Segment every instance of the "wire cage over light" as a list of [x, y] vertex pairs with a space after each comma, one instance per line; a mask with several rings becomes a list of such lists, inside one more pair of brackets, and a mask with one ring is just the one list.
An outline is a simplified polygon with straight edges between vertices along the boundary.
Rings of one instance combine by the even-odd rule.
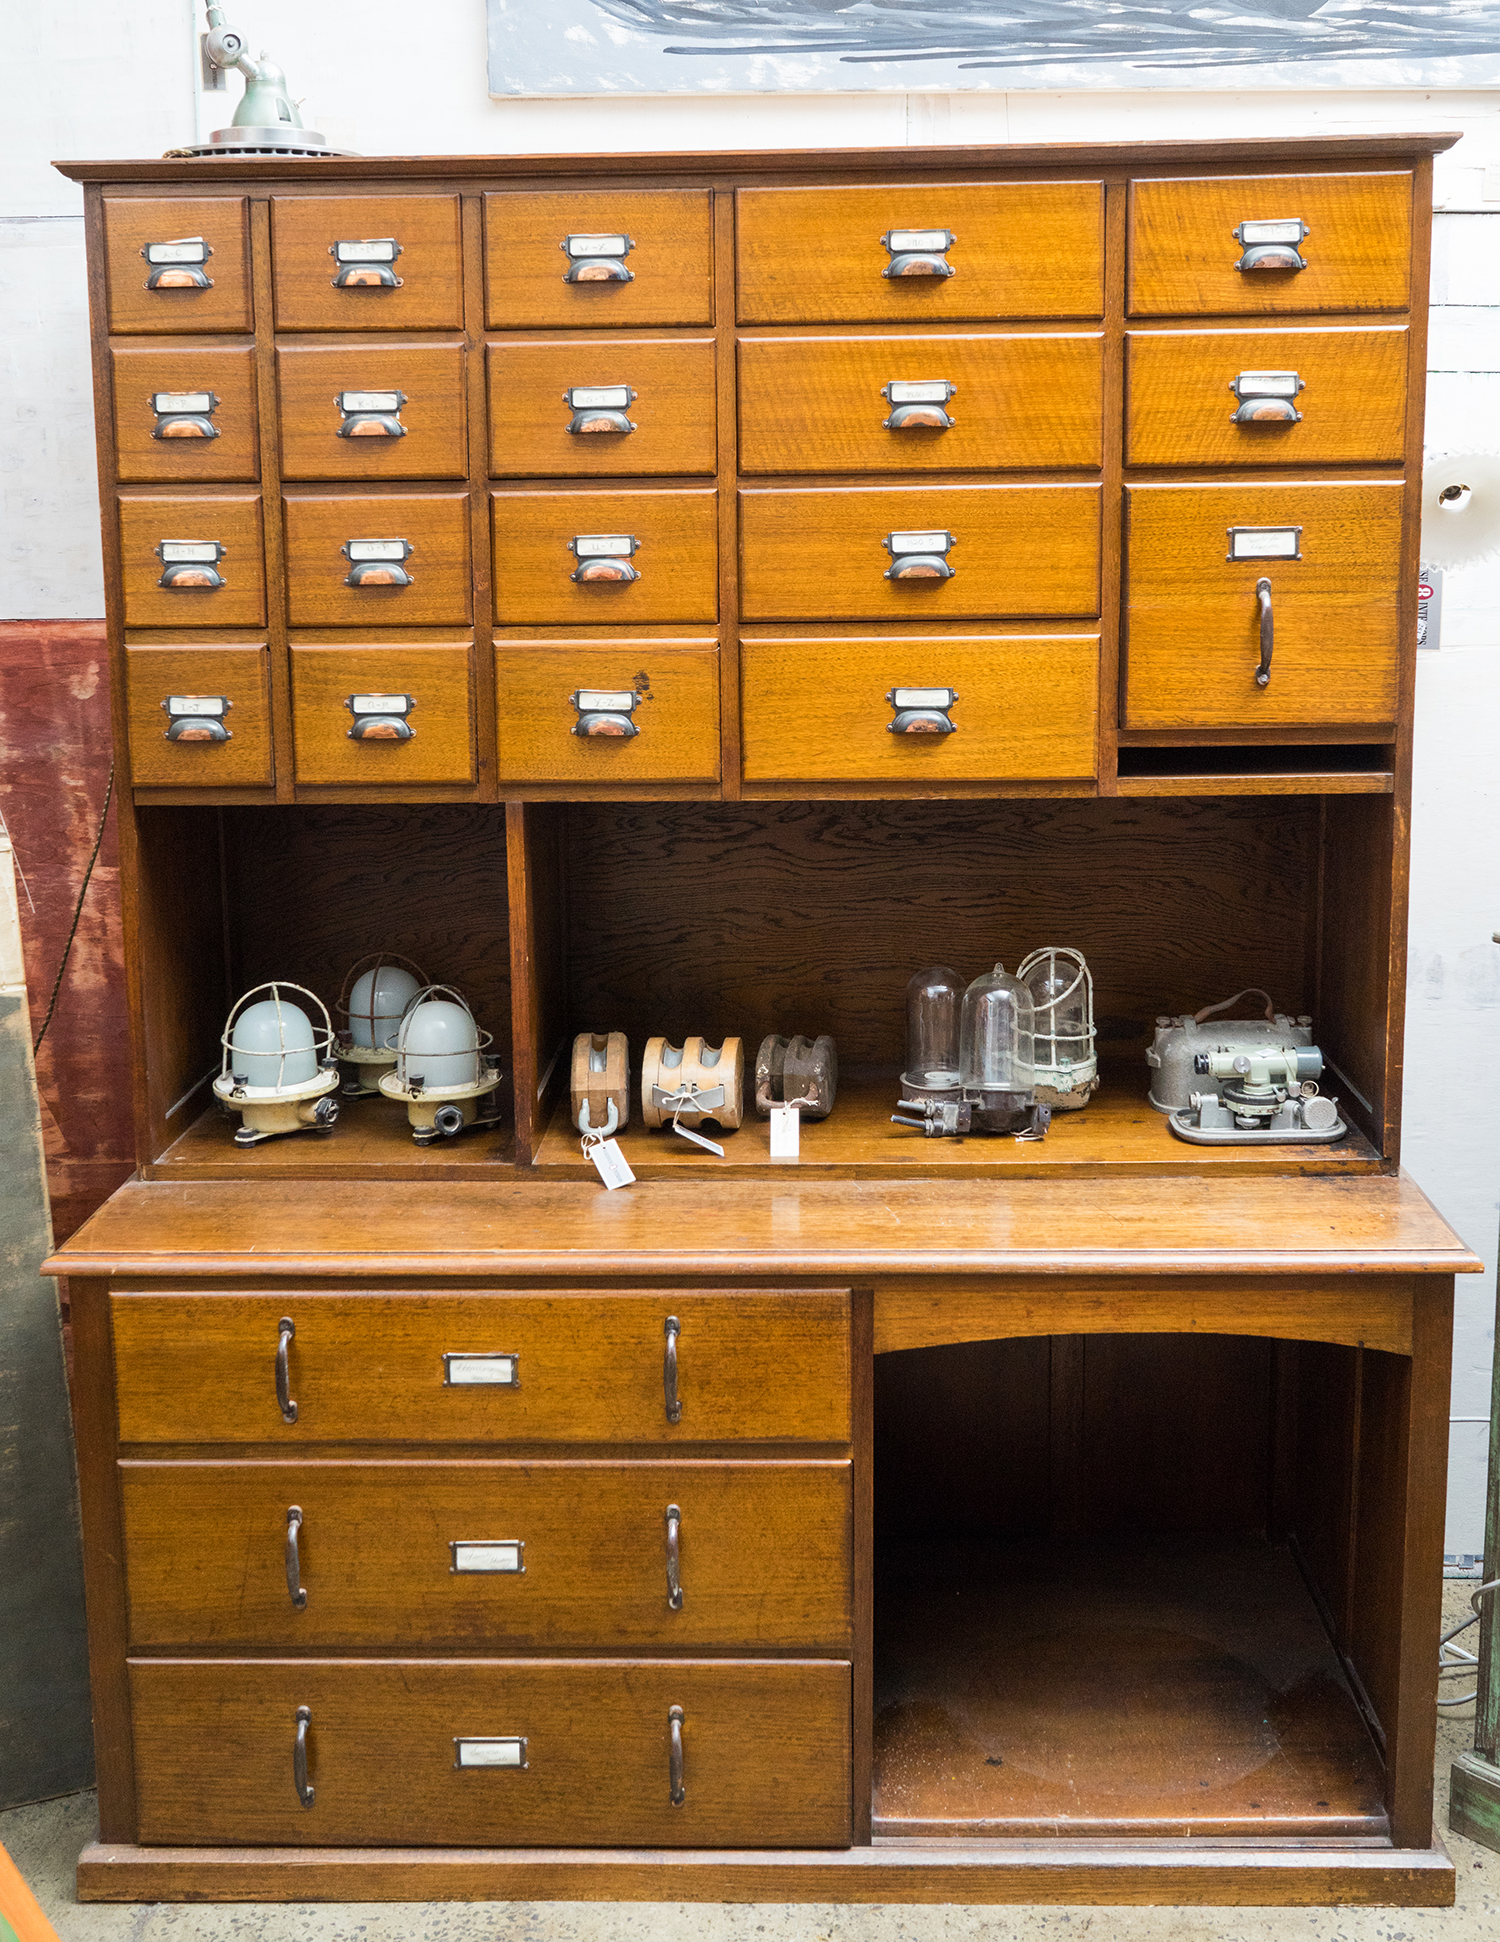
[[425, 972], [411, 960], [397, 953], [381, 951], [367, 954], [348, 969], [334, 1011], [345, 1021], [337, 1039], [337, 1058], [346, 1069], [342, 1093], [347, 1097], [380, 1096], [379, 1079], [396, 1068], [394, 1040], [405, 1010], [413, 997], [430, 984]]
[[[274, 980], [252, 987], [234, 1003], [221, 1036], [221, 1070], [211, 1089], [227, 1109], [242, 1116], [234, 1143], [244, 1148], [278, 1136], [306, 1130], [328, 1131], [338, 1119], [338, 1101], [330, 1096], [339, 1084], [332, 1024], [327, 1008], [313, 992], [290, 981]], [[308, 1002], [322, 1018], [320, 1027], [291, 995]]]
[[1036, 1098], [1057, 1110], [1078, 1110], [1086, 1106], [1099, 1085], [1091, 972], [1082, 954], [1073, 948], [1048, 945], [1029, 953], [1016, 974], [1032, 995], [1034, 1011], [1033, 1039]]
[[500, 1102], [493, 1097], [500, 1083], [500, 1069], [485, 1056], [493, 1035], [480, 1029], [466, 1000], [455, 987], [433, 983], [416, 992], [407, 1003], [394, 1038], [394, 1068], [378, 1080], [383, 1095], [406, 1102], [414, 1141], [423, 1146], [472, 1128], [497, 1126], [501, 1119]]

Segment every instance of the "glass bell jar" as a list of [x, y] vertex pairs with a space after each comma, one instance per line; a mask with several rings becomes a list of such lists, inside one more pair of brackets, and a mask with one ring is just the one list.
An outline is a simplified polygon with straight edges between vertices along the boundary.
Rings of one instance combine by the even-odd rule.
[[1018, 968], [1017, 977], [1030, 990], [1034, 1007], [1035, 1098], [1057, 1110], [1079, 1110], [1087, 1104], [1099, 1086], [1091, 972], [1082, 954], [1071, 947], [1046, 946], [1033, 951]]
[[901, 1083], [903, 1098], [915, 1100], [956, 1096], [959, 1085], [959, 1024], [964, 986], [958, 974], [948, 966], [933, 964], [918, 971], [909, 981], [906, 994], [907, 1016], [907, 1060]]
[[1028, 1122], [1034, 1101], [1034, 1003], [1029, 989], [999, 964], [974, 981], [964, 994], [961, 1011], [959, 1061], [963, 1099], [972, 1106], [972, 1125], [980, 1131], [1012, 1131]]

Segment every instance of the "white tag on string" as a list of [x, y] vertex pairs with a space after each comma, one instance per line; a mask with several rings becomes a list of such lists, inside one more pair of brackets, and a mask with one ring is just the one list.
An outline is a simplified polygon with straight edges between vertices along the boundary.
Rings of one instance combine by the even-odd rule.
[[800, 1109], [796, 1104], [772, 1105], [770, 1113], [770, 1156], [772, 1160], [797, 1160], [800, 1156]]
[[633, 1184], [636, 1178], [615, 1139], [604, 1139], [598, 1135], [586, 1135], [582, 1143], [584, 1152], [594, 1165], [604, 1185], [610, 1190]]
[[724, 1148], [720, 1145], [704, 1136], [681, 1125], [675, 1116], [671, 1126], [671, 1131], [699, 1147], [720, 1157], [724, 1156]]

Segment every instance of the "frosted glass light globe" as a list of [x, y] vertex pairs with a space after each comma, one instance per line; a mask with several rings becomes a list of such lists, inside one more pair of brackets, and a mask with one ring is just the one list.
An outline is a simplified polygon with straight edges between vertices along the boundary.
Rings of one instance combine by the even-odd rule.
[[481, 1074], [477, 1025], [466, 1007], [443, 999], [430, 999], [418, 1005], [407, 1014], [401, 1030], [401, 1050], [404, 1056], [404, 1084], [418, 1083], [427, 1089], [459, 1085], [477, 1085]]
[[305, 1083], [317, 1076], [318, 1064], [312, 1025], [303, 1009], [285, 1000], [265, 999], [244, 1008], [235, 1019], [230, 1044], [232, 1070], [247, 1086], [285, 1088]]
[[395, 1034], [406, 1006], [421, 987], [411, 973], [396, 965], [378, 965], [360, 976], [355, 983], [348, 1004], [350, 1038], [354, 1047], [364, 1049], [386, 1049]]

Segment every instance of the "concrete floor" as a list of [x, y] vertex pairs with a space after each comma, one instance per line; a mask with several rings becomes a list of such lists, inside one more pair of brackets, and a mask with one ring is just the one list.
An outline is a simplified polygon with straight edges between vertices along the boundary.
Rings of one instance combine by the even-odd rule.
[[[903, 1907], [849, 1908], [828, 1905], [472, 1904], [374, 1904], [81, 1907], [72, 1896], [76, 1855], [95, 1835], [94, 1796], [85, 1794], [0, 1814], [0, 1840], [25, 1876], [63, 1942], [477, 1942], [504, 1937], [519, 1942], [971, 1942], [1224, 1942], [1500, 1942], [1500, 1857], [1447, 1830], [1448, 1774], [1452, 1756], [1472, 1744], [1472, 1705], [1439, 1713], [1436, 1821], [1457, 1867], [1457, 1904], [1452, 1910]], [[1445, 1586], [1446, 1629], [1466, 1614], [1470, 1585], [1455, 1582]], [[1449, 1693], [1468, 1689], [1463, 1682], [1444, 1682]]]

